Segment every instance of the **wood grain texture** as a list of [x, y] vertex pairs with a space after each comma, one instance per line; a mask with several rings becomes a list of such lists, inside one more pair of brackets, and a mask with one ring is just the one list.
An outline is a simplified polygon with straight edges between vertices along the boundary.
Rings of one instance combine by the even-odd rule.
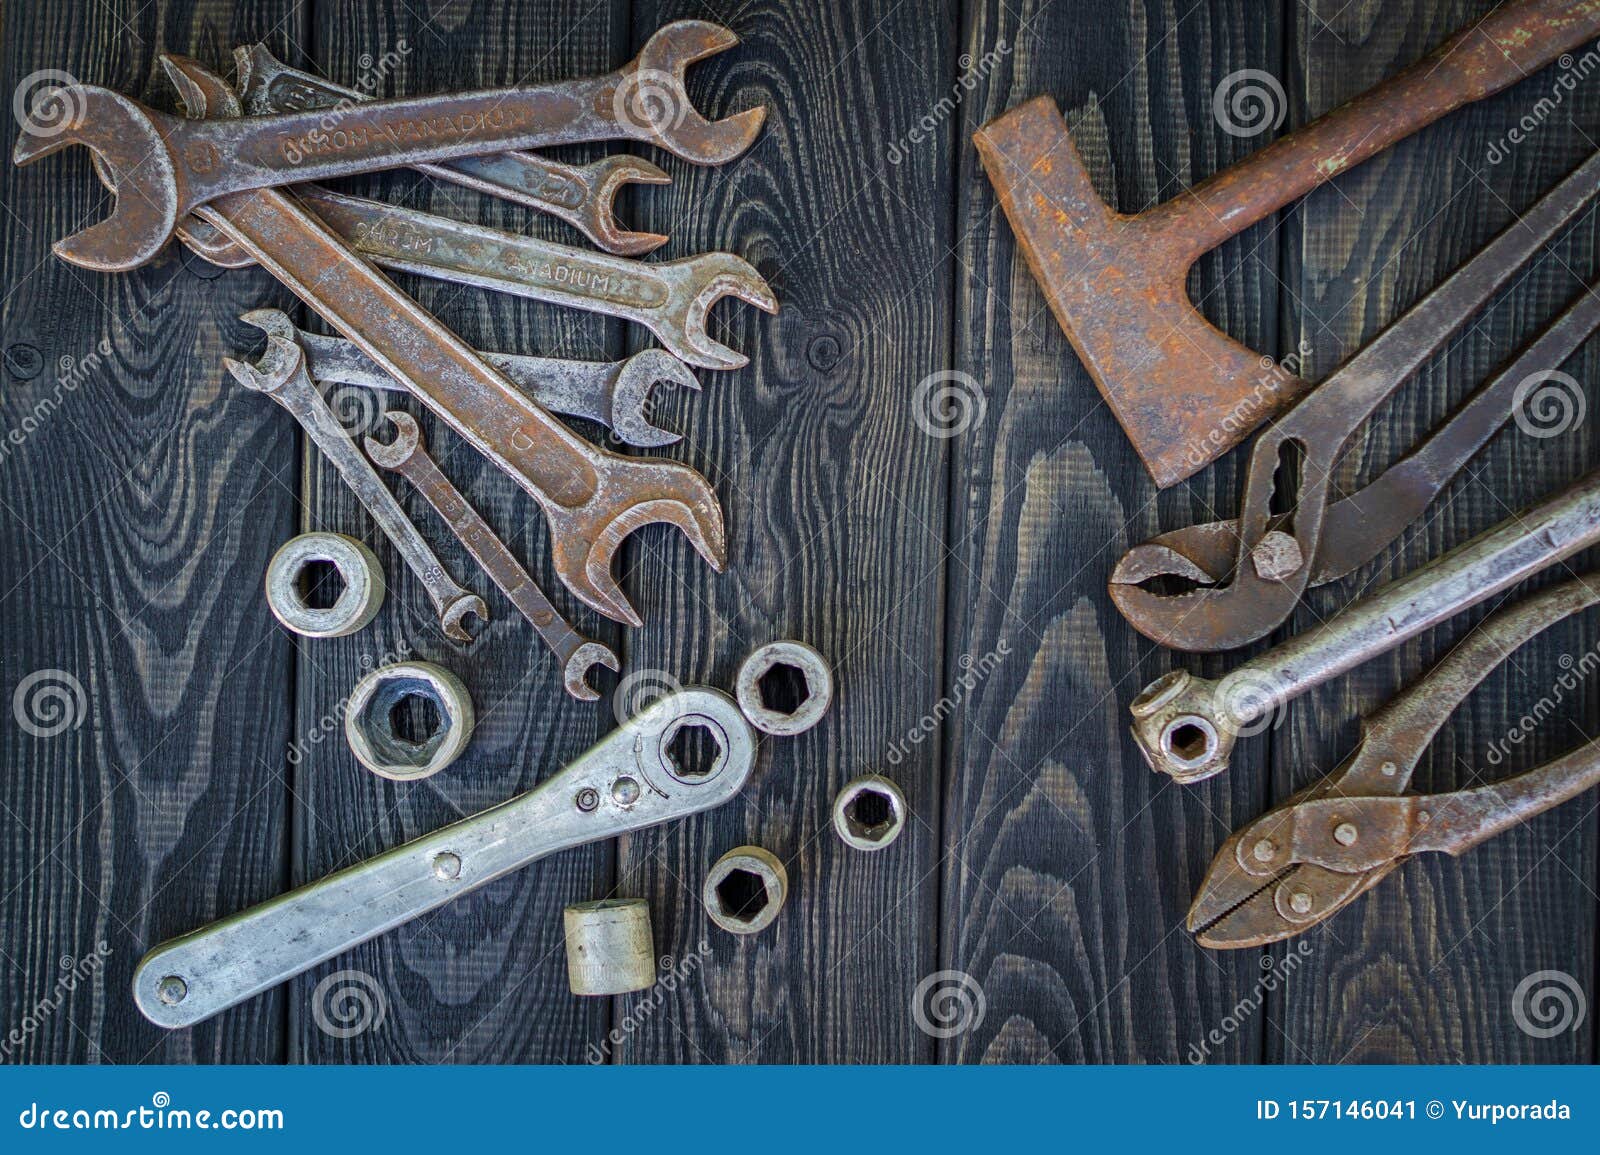
[[[1539, 1039], [1517, 1027], [1512, 998], [1525, 975], [1556, 969], [1589, 984], [1595, 967], [1595, 800], [1588, 797], [1499, 837], [1458, 861], [1434, 856], [1414, 863], [1317, 933], [1312, 961], [1288, 987], [1265, 1053], [1290, 1062], [1592, 1062], [1594, 1042], [1588, 1029]], [[1564, 92], [1559, 110], [1522, 144], [1504, 147], [1505, 136], [1559, 80], [1559, 63], [1499, 96], [1455, 114], [1310, 198], [1289, 232], [1285, 322], [1310, 343], [1319, 377], [1340, 362], [1473, 253], [1591, 153], [1600, 124], [1600, 88], [1584, 83]], [[1569, 303], [1598, 272], [1592, 214], [1539, 257], [1448, 352], [1401, 390], [1362, 437], [1345, 466], [1346, 481], [1371, 475], [1402, 453]], [[1558, 437], [1533, 438], [1511, 423], [1384, 559], [1309, 598], [1291, 628], [1304, 629], [1400, 573], [1410, 571], [1588, 472], [1597, 456], [1594, 426], [1587, 422]], [[1414, 789], [1448, 790], [1494, 780], [1558, 755], [1595, 731], [1599, 707], [1588, 692], [1566, 702], [1498, 767], [1488, 760], [1489, 748], [1556, 681], [1561, 654], [1574, 658], [1594, 647], [1600, 628], [1592, 613], [1553, 629], [1515, 655], [1469, 702], [1435, 743]], [[1293, 44], [1305, 114], [1324, 112], [1421, 56], [1496, 5], [1457, 2], [1310, 5], [1295, 23]], [[1353, 720], [1420, 675], [1492, 607], [1481, 607], [1295, 704], [1276, 738], [1278, 796], [1332, 769], [1356, 741]], [[1581, 383], [1594, 380], [1596, 344], [1566, 367]], [[1580, 559], [1556, 568], [1529, 587], [1585, 571]]]
[[[259, 596], [265, 558], [292, 523], [294, 438], [256, 402], [224, 384], [220, 363], [233, 313], [283, 295], [257, 272], [212, 281], [174, 252], [128, 276], [93, 276], [53, 259], [48, 244], [106, 211], [85, 152], [76, 150], [25, 170], [3, 167], [4, 341], [8, 361], [0, 412], [10, 450], [0, 466], [0, 554], [3, 558], [4, 688], [7, 701], [37, 672], [56, 671], [31, 692], [65, 688], [43, 734], [28, 731], [14, 714], [0, 732], [5, 781], [6, 897], [0, 908], [0, 1002], [8, 1028], [33, 1022], [7, 1059], [37, 1062], [274, 1062], [283, 1058], [282, 996], [275, 993], [192, 1031], [167, 1034], [135, 1014], [128, 993], [132, 969], [148, 945], [276, 893], [286, 880], [286, 786], [281, 758], [290, 723], [285, 693], [292, 651]], [[152, 67], [155, 51], [202, 52], [217, 39], [242, 38], [287, 19], [290, 4], [180, 4], [158, 12], [136, 4], [9, 5], [6, 14], [5, 91], [14, 93], [36, 69], [56, 68], [164, 105], [172, 99]]]

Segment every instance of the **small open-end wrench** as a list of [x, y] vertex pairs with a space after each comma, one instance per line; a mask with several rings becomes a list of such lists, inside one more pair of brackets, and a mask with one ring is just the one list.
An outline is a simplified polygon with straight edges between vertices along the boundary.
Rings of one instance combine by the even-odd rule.
[[386, 416], [397, 432], [394, 440], [385, 444], [368, 435], [363, 442], [371, 461], [406, 478], [450, 527], [465, 548], [535, 630], [560, 663], [565, 690], [577, 700], [597, 700], [600, 693], [585, 682], [587, 671], [597, 664], [616, 672], [621, 665], [611, 648], [580, 635], [560, 613], [516, 558], [449, 480], [427, 452], [418, 422], [408, 413], [390, 410]]
[[[732, 699], [713, 689], [694, 687], [663, 696], [533, 790], [476, 815], [154, 948], [137, 964], [132, 993], [139, 1010], [154, 1024], [172, 1029], [190, 1026], [267, 990], [331, 958], [551, 854], [712, 809], [734, 798], [749, 778], [757, 750], [757, 736]], [[703, 729], [719, 750], [707, 773], [686, 775], [670, 754], [672, 739], [685, 730]]]
[[[632, 156], [612, 156], [587, 165], [569, 165], [524, 151], [465, 158], [441, 164], [423, 164], [416, 167], [428, 175], [540, 210], [570, 224], [605, 251], [622, 256], [639, 256], [653, 251], [669, 239], [666, 235], [623, 229], [615, 216], [614, 203], [619, 190], [628, 183], [666, 185], [672, 179], [656, 165]], [[238, 88], [246, 109], [251, 115], [267, 115], [311, 109], [339, 109], [374, 97], [293, 68], [274, 57], [263, 44], [235, 49]]]
[[729, 295], [774, 314], [779, 306], [769, 286], [750, 264], [732, 253], [714, 252], [661, 263], [645, 263], [598, 253], [308, 186], [294, 190], [303, 204], [361, 254], [383, 266], [628, 320], [648, 328], [669, 351], [690, 365], [713, 370], [739, 369], [749, 358], [712, 339], [706, 329], [710, 308]]
[[[644, 449], [677, 443], [681, 436], [651, 424], [651, 389], [660, 382], [698, 390], [701, 384], [681, 361], [662, 350], [649, 348], [618, 362], [589, 362], [478, 351], [478, 356], [495, 368], [545, 408], [559, 414], [587, 419], [609, 427], [620, 442]], [[309, 373], [320, 384], [341, 384], [408, 393], [406, 388], [346, 339], [300, 331], [288, 315], [277, 309], [258, 309], [245, 314], [240, 319], [268, 333], [297, 342], [304, 351]]]
[[[1371, 413], [1433, 355], [1562, 228], [1592, 201], [1600, 176], [1599, 153], [1576, 170], [1495, 239], [1260, 435], [1253, 447], [1240, 505], [1234, 561], [1225, 571], [1226, 582], [1168, 594], [1138, 584], [1166, 574], [1194, 581], [1198, 569], [1169, 538], [1134, 548], [1117, 567], [1110, 580], [1110, 596], [1131, 625], [1165, 647], [1204, 652], [1236, 648], [1264, 636], [1286, 619], [1312, 580], [1321, 557], [1332, 557], [1324, 540], [1337, 465], [1355, 434]], [[1510, 415], [1518, 383], [1530, 372], [1564, 362], [1600, 323], [1600, 298], [1586, 298], [1485, 391], [1502, 421]], [[1500, 422], [1483, 427], [1481, 409], [1441, 431], [1447, 445], [1462, 438], [1479, 444]], [[1282, 450], [1297, 445], [1303, 457], [1297, 487], [1287, 495], [1279, 493]], [[1393, 524], [1388, 515], [1404, 515], [1408, 506], [1373, 514], [1368, 527], [1377, 530], [1380, 518], [1397, 534], [1411, 518]], [[1275, 499], [1293, 512], [1287, 517], [1274, 517]]]
[[739, 156], [755, 141], [766, 112], [757, 107], [718, 121], [708, 121], [694, 109], [683, 83], [686, 67], [734, 46], [739, 39], [727, 28], [701, 21], [678, 21], [656, 31], [629, 65], [603, 76], [544, 85], [352, 104], [328, 127], [329, 112], [320, 110], [239, 119], [189, 120], [153, 110], [107, 88], [78, 84], [60, 89], [60, 103], [71, 115], [44, 135], [25, 128], [14, 149], [14, 163], [24, 165], [78, 143], [99, 154], [98, 170], [110, 173], [117, 203], [109, 218], [56, 242], [52, 249], [62, 260], [99, 271], [128, 271], [152, 260], [193, 210], [231, 194], [379, 170], [552, 145], [615, 139], [645, 140], [695, 164], [719, 164]]
[[303, 353], [295, 343], [272, 337], [259, 367], [231, 359], [223, 361], [232, 376], [246, 387], [265, 394], [293, 415], [337, 470], [424, 586], [438, 614], [444, 634], [456, 640], [469, 643], [472, 637], [461, 624], [468, 612], [487, 622], [487, 608], [482, 598], [458, 585], [433, 553], [326, 402], [307, 373]]
[[1183, 670], [1173, 670], [1146, 687], [1131, 705], [1134, 738], [1152, 768], [1187, 784], [1224, 772], [1237, 739], [1266, 728], [1278, 711], [1297, 696], [1397, 646], [1433, 626], [1600, 541], [1600, 471], [1595, 471], [1561, 494], [1509, 520], [1348, 608], [1328, 621], [1243, 664], [1219, 680], [1203, 679]]
[[[567, 588], [595, 610], [631, 626], [642, 623], [609, 569], [622, 540], [646, 524], [664, 522], [678, 527], [707, 562], [720, 571], [726, 544], [721, 511], [711, 487], [697, 471], [675, 462], [623, 457], [589, 444], [522, 393], [448, 329], [282, 191], [265, 189], [230, 195], [200, 209], [202, 216], [407, 388], [538, 501], [550, 525], [552, 566]], [[192, 115], [240, 116], [239, 101], [226, 82], [191, 59], [165, 56], [160, 58]]]

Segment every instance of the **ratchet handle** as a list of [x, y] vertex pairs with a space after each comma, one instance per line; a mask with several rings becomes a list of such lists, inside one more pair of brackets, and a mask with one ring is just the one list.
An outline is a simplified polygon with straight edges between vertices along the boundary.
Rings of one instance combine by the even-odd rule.
[[[733, 701], [716, 690], [695, 688], [668, 695], [616, 730], [543, 785], [502, 804], [153, 949], [136, 967], [132, 986], [138, 1009], [157, 1026], [188, 1027], [308, 970], [322, 962], [551, 853], [716, 807], [738, 793], [753, 766], [757, 738]], [[666, 747], [684, 726], [704, 726], [721, 751], [710, 770], [692, 777], [681, 775]]]

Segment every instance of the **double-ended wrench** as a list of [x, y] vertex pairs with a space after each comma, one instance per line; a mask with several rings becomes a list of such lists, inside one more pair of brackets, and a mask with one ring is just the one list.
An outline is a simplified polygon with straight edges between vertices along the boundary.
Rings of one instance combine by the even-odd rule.
[[44, 134], [24, 130], [13, 151], [14, 163], [24, 165], [78, 143], [93, 150], [117, 197], [110, 217], [56, 243], [52, 249], [62, 260], [97, 271], [126, 272], [153, 259], [191, 212], [234, 194], [381, 170], [554, 145], [621, 139], [648, 141], [694, 164], [720, 164], [741, 155], [754, 141], [765, 118], [765, 108], [754, 108], [718, 121], [708, 121], [694, 109], [683, 83], [687, 66], [737, 45], [738, 38], [726, 28], [702, 21], [678, 21], [657, 30], [630, 64], [604, 76], [533, 86], [351, 104], [328, 129], [329, 112], [320, 110], [239, 119], [191, 120], [150, 109], [111, 89], [81, 84], [62, 87], [59, 99], [71, 118]]
[[[536, 788], [491, 809], [152, 949], [135, 968], [132, 991], [139, 1010], [158, 1027], [185, 1028], [238, 1004], [360, 944], [553, 853], [706, 811], [734, 798], [751, 773], [758, 737], [733, 700], [712, 688], [689, 688], [664, 696]], [[719, 751], [704, 774], [686, 775], [669, 753], [673, 740], [684, 728], [704, 728]]]

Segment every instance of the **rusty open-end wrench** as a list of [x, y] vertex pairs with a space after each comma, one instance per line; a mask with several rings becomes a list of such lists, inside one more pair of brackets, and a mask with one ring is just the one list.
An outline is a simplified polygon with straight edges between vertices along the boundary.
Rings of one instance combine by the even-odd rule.
[[[568, 165], [527, 151], [488, 156], [469, 157], [441, 164], [423, 164], [416, 167], [425, 174], [540, 210], [573, 226], [605, 251], [622, 256], [640, 256], [667, 242], [666, 235], [623, 229], [615, 216], [614, 199], [625, 184], [666, 185], [672, 178], [655, 164], [628, 155], [611, 156], [587, 165]], [[341, 109], [353, 102], [370, 102], [373, 96], [291, 67], [276, 58], [261, 44], [235, 49], [238, 89], [250, 115], [267, 115], [311, 109]]]
[[[576, 596], [603, 614], [630, 625], [642, 624], [609, 569], [622, 540], [645, 524], [664, 522], [677, 526], [714, 569], [722, 569], [725, 541], [721, 510], [707, 481], [692, 468], [673, 462], [621, 457], [589, 444], [524, 395], [459, 338], [284, 193], [269, 189], [229, 195], [201, 209], [201, 214], [421, 400], [538, 501], [550, 525], [553, 570]], [[239, 116], [238, 99], [225, 82], [192, 59], [162, 56], [161, 60], [193, 115]]]
[[597, 700], [600, 693], [585, 682], [587, 671], [597, 664], [616, 672], [621, 665], [611, 648], [580, 635], [560, 613], [512, 553], [458, 491], [427, 452], [418, 422], [409, 413], [389, 411], [386, 416], [397, 432], [394, 440], [385, 444], [368, 435], [363, 441], [371, 461], [406, 478], [450, 527], [465, 548], [535, 630], [560, 663], [566, 692], [580, 700]]
[[668, 350], [688, 364], [718, 371], [746, 366], [748, 357], [711, 338], [707, 330], [708, 311], [721, 298], [732, 296], [773, 314], [779, 306], [768, 284], [747, 261], [731, 253], [713, 252], [662, 263], [643, 263], [471, 224], [415, 210], [307, 186], [294, 190], [305, 205], [358, 252], [382, 266], [628, 320], [648, 328]]
[[[679, 442], [681, 436], [651, 424], [651, 389], [658, 383], [669, 383], [698, 391], [700, 384], [689, 369], [668, 352], [649, 348], [618, 362], [592, 362], [478, 351], [478, 356], [505, 375], [543, 407], [555, 413], [591, 420], [608, 427], [622, 443], [649, 449]], [[277, 309], [255, 309], [240, 318], [267, 333], [298, 342], [305, 354], [309, 373], [318, 384], [337, 384], [403, 392], [409, 391], [348, 340], [299, 330], [288, 315]]]
[[[1346, 543], [1326, 540], [1335, 470], [1358, 430], [1378, 406], [1425, 363], [1591, 201], [1600, 182], [1600, 157], [1597, 153], [1263, 433], [1252, 448], [1235, 535], [1236, 550], [1219, 583], [1177, 593], [1159, 592], [1139, 584], [1161, 576], [1203, 582], [1207, 577], [1186, 554], [1184, 541], [1215, 536], [1210, 528], [1181, 532], [1130, 550], [1110, 578], [1110, 596], [1128, 621], [1145, 635], [1170, 648], [1204, 652], [1236, 648], [1264, 636], [1286, 619], [1312, 580], [1321, 557], [1339, 566]], [[1484, 390], [1484, 408], [1468, 409], [1440, 431], [1440, 448], [1458, 445], [1469, 455], [1510, 416], [1520, 382], [1539, 369], [1551, 369], [1568, 359], [1600, 323], [1600, 297], [1588, 294]], [[1357, 525], [1377, 538], [1369, 557], [1422, 510], [1407, 503], [1374, 510]], [[1279, 472], [1283, 450], [1295, 445], [1302, 457], [1299, 480], [1288, 494]], [[1424, 479], [1421, 496], [1446, 484], [1454, 469]], [[1454, 455], [1429, 451], [1430, 464], [1444, 465]], [[1274, 506], [1289, 512], [1275, 517]]]
[[614, 139], [645, 140], [696, 164], [720, 164], [745, 152], [760, 131], [766, 109], [757, 107], [713, 123], [695, 112], [683, 84], [686, 66], [734, 46], [739, 39], [728, 29], [702, 21], [677, 21], [658, 30], [629, 65], [603, 76], [545, 85], [353, 104], [328, 128], [329, 112], [318, 110], [244, 119], [190, 120], [152, 110], [118, 93], [93, 85], [67, 85], [56, 94], [69, 117], [43, 134], [25, 129], [14, 150], [14, 162], [22, 166], [77, 143], [94, 150], [117, 191], [112, 216], [54, 244], [54, 253], [73, 264], [102, 271], [128, 271], [153, 259], [191, 212], [230, 194], [378, 170], [551, 145]]
[[271, 337], [259, 367], [229, 359], [223, 362], [236, 381], [269, 397], [293, 415], [347, 483], [426, 589], [446, 635], [464, 643], [472, 639], [461, 623], [469, 612], [487, 622], [487, 608], [482, 598], [458, 585], [433, 553], [326, 402], [306, 372], [304, 357], [296, 343]]

